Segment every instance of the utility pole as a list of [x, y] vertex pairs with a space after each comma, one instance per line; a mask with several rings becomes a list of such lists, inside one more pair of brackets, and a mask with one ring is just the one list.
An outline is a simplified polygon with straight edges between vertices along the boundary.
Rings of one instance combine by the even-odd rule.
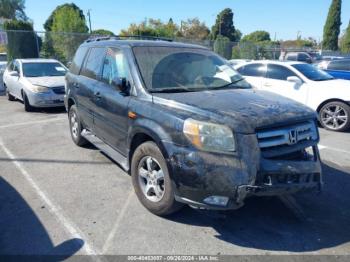
[[91, 22], [91, 14], [90, 13], [91, 9], [88, 9], [87, 14], [89, 22], [89, 27], [90, 35], [92, 33]]

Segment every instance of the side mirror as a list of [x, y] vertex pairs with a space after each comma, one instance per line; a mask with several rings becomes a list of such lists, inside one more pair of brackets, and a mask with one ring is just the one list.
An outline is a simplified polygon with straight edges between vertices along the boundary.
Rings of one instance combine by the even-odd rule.
[[287, 78], [287, 81], [293, 83], [297, 84], [298, 85], [302, 85], [303, 83], [303, 82], [299, 77], [295, 76], [291, 76]]
[[121, 78], [116, 78], [113, 80], [113, 84], [117, 89], [119, 91], [123, 94], [125, 95], [129, 95], [129, 85], [127, 80], [125, 80], [127, 79], [123, 77]]
[[19, 73], [16, 71], [12, 71], [8, 73], [10, 74], [8, 75], [15, 77], [19, 77]]

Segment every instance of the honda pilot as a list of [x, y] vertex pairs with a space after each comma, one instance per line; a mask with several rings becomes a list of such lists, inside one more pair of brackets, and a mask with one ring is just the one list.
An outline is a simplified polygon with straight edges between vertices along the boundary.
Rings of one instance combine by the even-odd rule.
[[317, 146], [319, 139], [316, 113], [301, 104], [269, 92], [254, 90], [223, 58], [206, 48], [201, 46], [158, 40], [120, 40], [112, 38], [87, 40], [79, 47], [66, 78], [66, 88], [65, 103], [68, 114], [72, 139], [79, 147], [90, 142], [112, 158], [126, 171], [130, 173], [137, 197], [147, 209], [157, 215], [163, 216], [176, 212], [185, 204], [198, 208], [224, 210], [242, 207], [246, 198], [253, 196], [274, 196], [308, 190], [320, 190], [322, 183], [320, 159]]

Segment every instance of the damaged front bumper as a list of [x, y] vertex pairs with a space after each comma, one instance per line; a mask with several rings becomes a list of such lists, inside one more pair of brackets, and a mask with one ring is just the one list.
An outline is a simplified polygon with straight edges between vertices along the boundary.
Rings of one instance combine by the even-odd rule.
[[[320, 191], [323, 185], [320, 159], [318, 149], [316, 144], [310, 147], [312, 152], [302, 159], [294, 159], [290, 160], [282, 159], [267, 159], [263, 158], [254, 135], [242, 135], [238, 138], [240, 151], [233, 155], [203, 152], [175, 145], [171, 143], [166, 143], [165, 147], [168, 155], [168, 166], [173, 180], [176, 186], [176, 200], [199, 208], [224, 210], [229, 209], [237, 209], [244, 205], [244, 200], [249, 197], [254, 196], [274, 196], [293, 193], [303, 191]], [[204, 200], [212, 196], [226, 197], [228, 200], [226, 205], [207, 204]]]

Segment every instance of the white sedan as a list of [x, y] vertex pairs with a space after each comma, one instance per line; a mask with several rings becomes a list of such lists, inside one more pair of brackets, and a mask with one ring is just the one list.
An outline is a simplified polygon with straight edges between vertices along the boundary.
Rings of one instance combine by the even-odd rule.
[[344, 131], [350, 129], [350, 81], [335, 79], [325, 72], [311, 65], [299, 62], [258, 61], [237, 65], [235, 68], [252, 86], [259, 90], [269, 91], [293, 99], [306, 105], [315, 110], [319, 115], [319, 120], [322, 126], [327, 129], [337, 131]]
[[60, 107], [64, 106], [65, 83], [64, 78], [67, 71], [64, 65], [58, 61], [53, 59], [16, 59], [10, 62], [5, 71], [3, 77], [3, 82], [9, 100], [13, 101], [16, 99], [23, 101], [25, 111], [29, 112], [33, 110], [37, 107]]

